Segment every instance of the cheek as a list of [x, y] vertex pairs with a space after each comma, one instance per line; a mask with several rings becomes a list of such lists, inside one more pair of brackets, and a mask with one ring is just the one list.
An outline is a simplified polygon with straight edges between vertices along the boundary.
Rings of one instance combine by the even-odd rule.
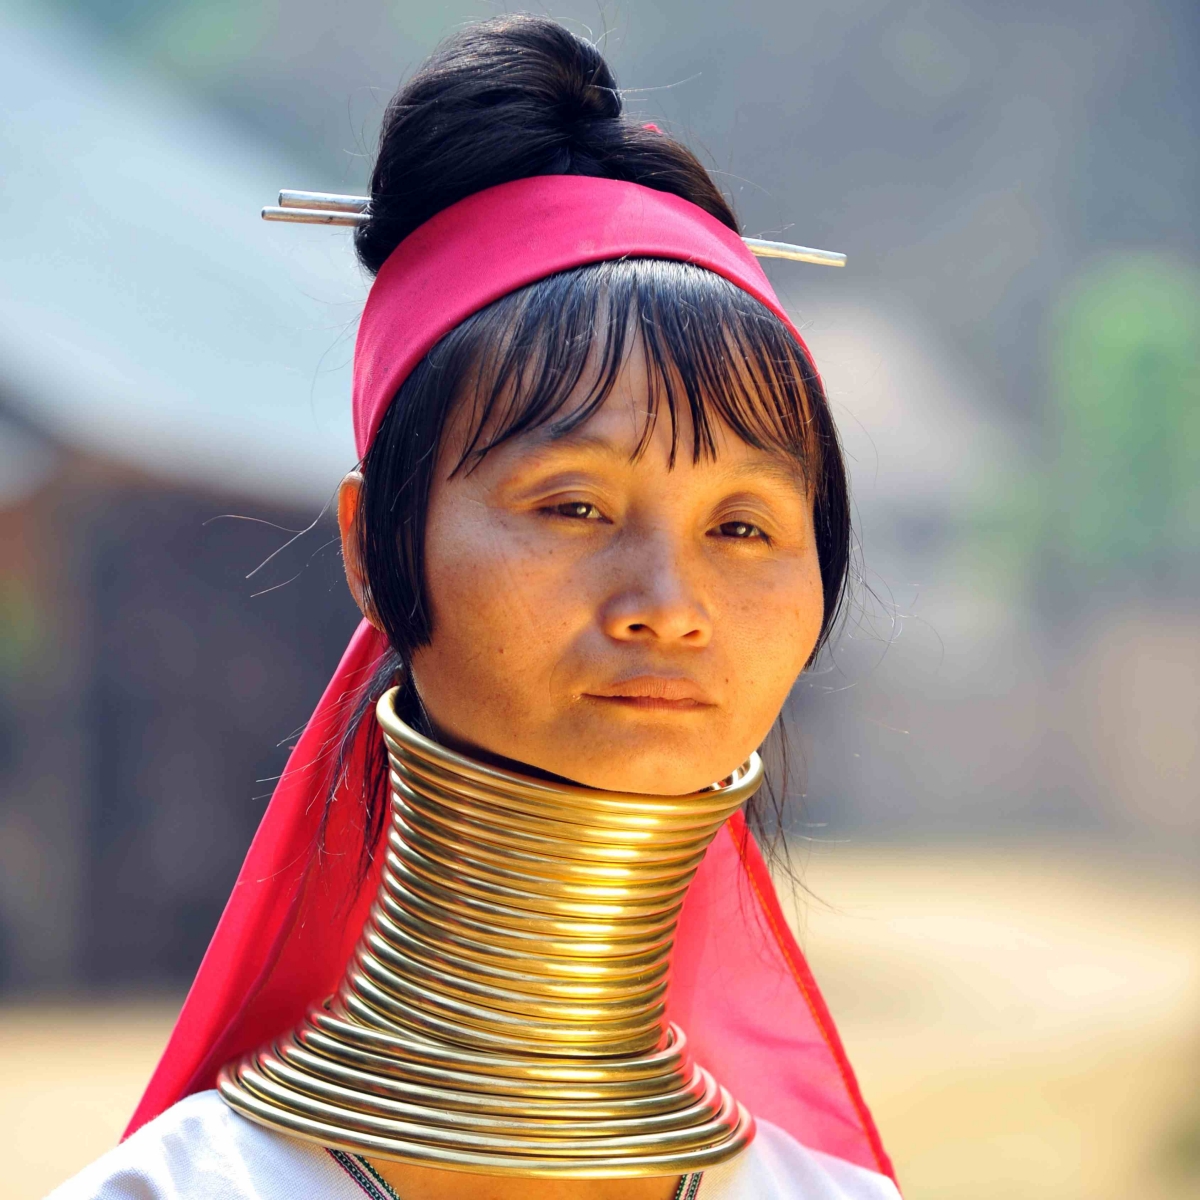
[[515, 687], [524, 673], [543, 674], [550, 669], [561, 643], [571, 635], [570, 565], [556, 549], [537, 545], [518, 527], [477, 504], [465, 504], [431, 512], [426, 541], [426, 582], [433, 612], [433, 636], [429, 651], [447, 683], [461, 670], [469, 687], [478, 675], [503, 671]]
[[513, 586], [520, 573], [520, 557], [484, 522], [468, 518], [464, 521], [432, 522], [426, 542], [426, 583], [433, 611], [433, 648], [448, 643], [512, 640], [527, 618], [521, 590]]
[[737, 672], [745, 711], [770, 710], [772, 720], [815, 647], [823, 616], [823, 596], [819, 567], [805, 558], [759, 581], [757, 587], [741, 589], [740, 595], [731, 598], [731, 615], [736, 614], [732, 647], [738, 657]]

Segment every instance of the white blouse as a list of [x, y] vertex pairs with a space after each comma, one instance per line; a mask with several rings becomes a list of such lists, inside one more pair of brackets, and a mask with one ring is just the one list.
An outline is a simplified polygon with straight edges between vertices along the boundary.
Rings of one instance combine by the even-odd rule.
[[[46, 1200], [296, 1200], [305, 1196], [327, 1200], [402, 1200], [358, 1158], [269, 1131], [235, 1114], [211, 1089], [184, 1099], [55, 1190]], [[777, 1127], [760, 1120], [756, 1139], [738, 1157], [684, 1181], [683, 1200], [899, 1200], [899, 1194], [889, 1179], [829, 1155], [807, 1149]]]

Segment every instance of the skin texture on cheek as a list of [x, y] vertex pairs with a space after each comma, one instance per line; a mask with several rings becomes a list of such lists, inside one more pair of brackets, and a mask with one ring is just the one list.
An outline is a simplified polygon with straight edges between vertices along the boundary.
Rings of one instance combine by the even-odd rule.
[[443, 736], [465, 748], [481, 750], [561, 775], [566, 756], [546, 752], [548, 739], [570, 738], [577, 749], [581, 731], [571, 728], [572, 691], [564, 675], [577, 657], [592, 620], [585, 587], [566, 550], [531, 536], [503, 512], [481, 505], [476, 513], [464, 513], [452, 502], [431, 513], [426, 569], [435, 621], [433, 644], [417, 653], [413, 666], [415, 682], [433, 722]]
[[[425, 572], [433, 615], [432, 641], [413, 656], [413, 679], [438, 733], [447, 742], [589, 785], [616, 790], [677, 794], [696, 790], [728, 775], [762, 742], [816, 641], [822, 618], [822, 593], [808, 496], [791, 463], [725, 435], [715, 462], [678, 455], [672, 466], [669, 423], [659, 422], [643, 455], [635, 456], [646, 405], [645, 371], [632, 359], [612, 396], [580, 430], [557, 441], [541, 431], [501, 444], [469, 471], [439, 471], [428, 513]], [[679, 445], [690, 445], [690, 429], [680, 428]]]
[[[464, 744], [474, 744], [481, 731], [496, 724], [519, 736], [521, 724], [534, 712], [543, 720], [542, 705], [551, 701], [552, 679], [544, 679], [546, 696], [538, 696], [539, 677], [547, 664], [537, 650], [538, 646], [564, 646], [572, 638], [571, 617], [580, 615], [569, 597], [555, 596], [555, 549], [530, 545], [491, 513], [479, 521], [449, 519], [436, 522], [426, 561], [436, 625], [434, 648], [418, 654], [414, 670], [420, 692], [440, 728]], [[505, 753], [499, 745], [483, 745], [493, 753]], [[481, 720], [481, 708], [488, 709], [487, 721]]]

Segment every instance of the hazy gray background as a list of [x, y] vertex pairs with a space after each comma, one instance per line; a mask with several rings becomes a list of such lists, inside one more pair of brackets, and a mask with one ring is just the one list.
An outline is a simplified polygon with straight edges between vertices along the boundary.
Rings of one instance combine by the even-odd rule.
[[[634, 1], [624, 4], [555, 3], [550, 13], [602, 42], [633, 112], [689, 141], [732, 197], [748, 232], [847, 252], [845, 271], [776, 263], [768, 268], [823, 368], [852, 463], [864, 568], [843, 639], [796, 691], [796, 833], [877, 850], [893, 866], [923, 854], [1038, 856], [1039, 872], [1095, 855], [1129, 864], [1125, 887], [1194, 876], [1200, 853], [1200, 513], [1200, 10], [1192, 0]], [[324, 505], [353, 459], [347, 416], [354, 320], [366, 291], [343, 231], [263, 225], [256, 213], [282, 187], [361, 189], [382, 108], [401, 77], [456, 23], [503, 7], [355, 0], [0, 0], [0, 984], [15, 994], [184, 985], [195, 968], [294, 733], [310, 711], [354, 623]], [[314, 520], [314, 528], [248, 579], [261, 560]], [[902, 891], [929, 877], [915, 866]]]

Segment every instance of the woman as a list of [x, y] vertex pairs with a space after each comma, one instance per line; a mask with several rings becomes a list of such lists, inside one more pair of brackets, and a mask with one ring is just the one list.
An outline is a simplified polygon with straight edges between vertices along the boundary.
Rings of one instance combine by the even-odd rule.
[[289, 762], [175, 1031], [123, 1144], [58, 1190], [57, 1197], [357, 1197], [624, 1200], [895, 1197], [888, 1161], [739, 810], [755, 811], [762, 745], [796, 679], [830, 631], [843, 592], [849, 540], [845, 479], [829, 410], [807, 351], [739, 236], [734, 215], [698, 161], [676, 141], [624, 119], [612, 76], [595, 49], [548, 20], [520, 16], [474, 25], [445, 44], [388, 107], [357, 253], [375, 277], [355, 348], [354, 415], [361, 465], [343, 481], [338, 503], [347, 578], [365, 619]]

